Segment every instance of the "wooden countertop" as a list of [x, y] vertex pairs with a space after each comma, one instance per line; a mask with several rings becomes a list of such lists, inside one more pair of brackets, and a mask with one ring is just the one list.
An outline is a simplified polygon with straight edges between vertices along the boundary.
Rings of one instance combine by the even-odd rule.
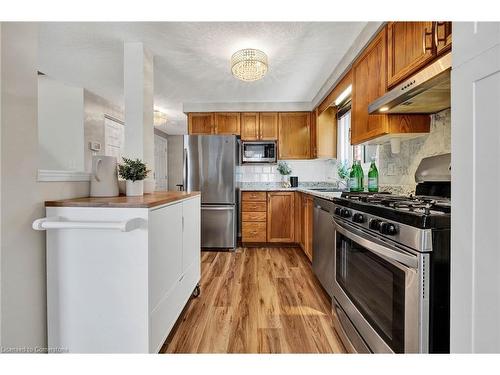
[[200, 192], [190, 192], [190, 193], [178, 191], [169, 191], [165, 192], [156, 192], [135, 197], [130, 197], [123, 195], [115, 197], [87, 197], [53, 201], [45, 201], [45, 207], [89, 207], [112, 208], [150, 208], [161, 205], [174, 202], [195, 196], [200, 195]]

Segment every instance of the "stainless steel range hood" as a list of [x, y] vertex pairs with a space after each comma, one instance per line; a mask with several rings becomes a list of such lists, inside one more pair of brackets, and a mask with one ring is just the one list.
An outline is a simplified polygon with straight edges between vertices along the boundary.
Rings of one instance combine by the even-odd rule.
[[370, 104], [368, 110], [370, 114], [377, 113], [409, 114], [424, 113], [436, 113], [451, 106], [450, 84], [451, 68], [451, 53], [449, 53], [397, 86], [387, 93]]

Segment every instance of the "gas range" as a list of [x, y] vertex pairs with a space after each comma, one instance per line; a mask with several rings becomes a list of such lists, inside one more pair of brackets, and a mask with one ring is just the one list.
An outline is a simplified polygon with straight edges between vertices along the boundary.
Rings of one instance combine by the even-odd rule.
[[406, 196], [389, 194], [391, 193], [343, 192], [341, 197], [335, 200], [335, 203], [346, 208], [343, 210], [337, 210], [337, 214], [345, 219], [350, 219], [354, 221], [359, 220], [359, 214], [354, 218], [353, 210], [374, 215], [378, 217], [399, 223], [422, 229], [444, 229], [450, 227], [451, 217], [451, 200], [446, 197], [439, 197], [420, 195], [416, 196], [410, 195]]

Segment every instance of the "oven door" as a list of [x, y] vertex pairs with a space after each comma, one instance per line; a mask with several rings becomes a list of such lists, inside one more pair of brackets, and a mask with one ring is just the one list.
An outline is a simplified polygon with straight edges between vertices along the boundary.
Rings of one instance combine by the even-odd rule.
[[424, 293], [423, 270], [428, 255], [411, 252], [350, 224], [336, 219], [335, 236], [335, 267], [334, 298], [371, 351], [377, 353], [411, 353], [428, 351], [428, 307], [427, 298]]

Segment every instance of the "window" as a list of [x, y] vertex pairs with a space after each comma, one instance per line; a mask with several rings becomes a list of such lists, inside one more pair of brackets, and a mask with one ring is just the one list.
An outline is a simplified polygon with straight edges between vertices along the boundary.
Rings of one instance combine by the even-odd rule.
[[362, 145], [352, 146], [350, 142], [351, 109], [346, 111], [339, 110], [340, 117], [338, 119], [337, 158], [340, 161], [346, 161], [348, 166], [352, 166], [353, 160], [361, 160], [362, 164], [370, 163], [372, 157], [377, 157], [377, 153], [378, 145]]

